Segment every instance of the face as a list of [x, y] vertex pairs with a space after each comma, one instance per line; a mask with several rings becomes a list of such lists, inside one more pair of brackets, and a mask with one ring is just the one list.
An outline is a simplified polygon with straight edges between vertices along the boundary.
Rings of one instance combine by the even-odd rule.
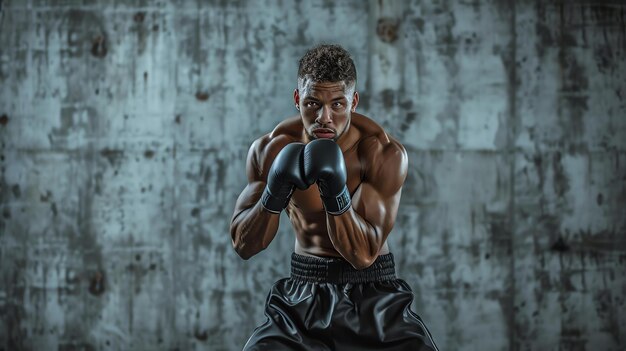
[[306, 133], [311, 140], [322, 138], [328, 138], [336, 140], [349, 129], [351, 114], [355, 109], [358, 103], [358, 93], [354, 92], [354, 87], [347, 87], [344, 82], [315, 82], [308, 79], [304, 79], [299, 84], [299, 88], [294, 91], [294, 101], [300, 113]]

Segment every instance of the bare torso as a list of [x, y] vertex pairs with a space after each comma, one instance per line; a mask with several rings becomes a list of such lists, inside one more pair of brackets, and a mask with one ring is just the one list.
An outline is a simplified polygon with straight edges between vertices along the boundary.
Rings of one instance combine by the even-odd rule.
[[[296, 234], [295, 253], [306, 255], [324, 257], [342, 257], [334, 247], [327, 232], [326, 214], [319, 194], [318, 185], [314, 184], [304, 191], [296, 189], [286, 210]], [[343, 152], [347, 173], [347, 186], [352, 196], [362, 183], [365, 167], [376, 167], [376, 164], [372, 164], [360, 146], [362, 141], [371, 137], [380, 137], [388, 141], [397, 142], [390, 137], [375, 123], [367, 117], [354, 113], [352, 117], [350, 128], [337, 141]], [[268, 143], [268, 147], [282, 148], [287, 144], [293, 142], [306, 142], [300, 117], [294, 117], [286, 120], [277, 126], [270, 137], [283, 139], [279, 143]], [[380, 249], [379, 254], [385, 254], [389, 252], [386, 240]], [[274, 154], [268, 150], [261, 154]], [[262, 165], [267, 163], [261, 161]]]

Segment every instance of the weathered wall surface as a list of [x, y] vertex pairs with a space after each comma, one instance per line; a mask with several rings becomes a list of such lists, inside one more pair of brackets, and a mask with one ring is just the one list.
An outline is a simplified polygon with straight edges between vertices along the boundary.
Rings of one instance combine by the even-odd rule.
[[321, 42], [340, 43], [353, 53], [359, 73], [360, 111], [376, 119], [408, 147], [411, 167], [397, 222], [389, 241], [397, 260], [399, 274], [415, 289], [415, 310], [423, 317], [442, 350], [624, 350], [626, 340], [626, 5], [618, 1], [286, 1], [184, 1], [0, 0], [0, 180], [0, 350], [132, 349], [137, 350], [239, 350], [254, 327], [263, 321], [262, 304], [273, 281], [286, 275], [294, 238], [285, 217], [271, 248], [248, 261], [241, 261], [231, 248], [228, 227], [235, 199], [245, 184], [244, 163], [249, 143], [295, 111], [291, 101], [298, 59], [308, 47]]

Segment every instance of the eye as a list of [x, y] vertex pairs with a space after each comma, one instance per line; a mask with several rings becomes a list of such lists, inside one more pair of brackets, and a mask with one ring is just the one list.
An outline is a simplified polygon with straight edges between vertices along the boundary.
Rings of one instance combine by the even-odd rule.
[[305, 103], [305, 107], [317, 107], [318, 105], [318, 103], [313, 101], [309, 101]]

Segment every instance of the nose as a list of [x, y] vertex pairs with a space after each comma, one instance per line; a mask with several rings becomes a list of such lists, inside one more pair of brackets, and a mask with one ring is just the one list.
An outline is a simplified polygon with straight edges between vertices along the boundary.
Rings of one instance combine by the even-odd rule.
[[331, 109], [327, 107], [323, 106], [320, 110], [319, 116], [316, 119], [316, 123], [324, 125], [325, 124], [329, 124], [332, 122], [331, 113]]

